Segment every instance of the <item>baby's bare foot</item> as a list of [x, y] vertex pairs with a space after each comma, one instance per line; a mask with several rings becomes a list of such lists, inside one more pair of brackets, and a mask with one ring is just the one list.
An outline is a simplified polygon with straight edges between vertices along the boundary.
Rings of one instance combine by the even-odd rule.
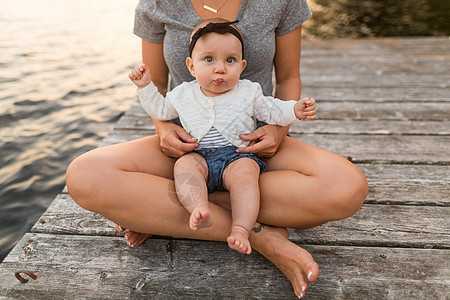
[[[128, 245], [132, 247], [142, 244], [142, 243], [153, 235], [150, 234], [140, 233], [129, 230], [128, 231], [124, 236], [126, 240]], [[122, 226], [116, 224], [116, 230], [119, 232], [124, 232], [128, 229], [121, 227]]]
[[310, 254], [305, 250], [289, 240], [287, 230], [283, 228], [266, 226], [261, 230], [252, 232], [251, 237], [254, 248], [277, 266], [290, 281], [292, 283], [295, 294], [300, 298], [304, 298], [308, 283], [316, 280], [319, 274], [319, 267]]
[[232, 230], [230, 235], [227, 239], [228, 244], [230, 248], [238, 251], [245, 254], [250, 254], [252, 249], [250, 243], [248, 239], [248, 232], [243, 228], [239, 226], [232, 226]]
[[208, 205], [203, 204], [199, 204], [194, 207], [194, 208], [191, 214], [189, 222], [190, 228], [193, 230], [197, 230], [201, 228], [210, 227], [213, 223], [213, 217], [210, 209]]

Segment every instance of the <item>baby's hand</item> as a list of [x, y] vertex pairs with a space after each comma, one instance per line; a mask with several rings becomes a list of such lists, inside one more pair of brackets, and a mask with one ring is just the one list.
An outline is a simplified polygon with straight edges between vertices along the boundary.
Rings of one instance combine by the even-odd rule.
[[314, 120], [316, 117], [316, 102], [314, 98], [311, 98], [305, 97], [297, 101], [297, 102], [294, 107], [294, 111], [297, 118], [300, 119], [305, 119]]
[[141, 65], [137, 67], [128, 74], [128, 76], [133, 83], [140, 89], [143, 88], [148, 85], [151, 81], [151, 76], [150, 71], [148, 66], [144, 64], [141, 64]]

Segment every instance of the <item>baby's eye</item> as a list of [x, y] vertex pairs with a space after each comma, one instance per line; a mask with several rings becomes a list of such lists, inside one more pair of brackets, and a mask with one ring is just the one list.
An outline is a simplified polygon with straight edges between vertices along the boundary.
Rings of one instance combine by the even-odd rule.
[[228, 63], [232, 63], [235, 62], [235, 59], [233, 58], [229, 58], [225, 61]]
[[204, 59], [206, 60], [204, 61], [209, 63], [214, 61], [212, 57], [207, 57]]

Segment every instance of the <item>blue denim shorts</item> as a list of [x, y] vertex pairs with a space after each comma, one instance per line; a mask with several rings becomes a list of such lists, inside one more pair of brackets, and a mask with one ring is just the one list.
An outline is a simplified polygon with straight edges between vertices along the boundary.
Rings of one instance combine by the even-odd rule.
[[235, 151], [237, 147], [233, 146], [226, 146], [228, 147], [212, 148], [205, 148], [197, 150], [193, 150], [203, 156], [207, 163], [208, 169], [208, 176], [207, 183], [208, 193], [211, 193], [215, 191], [227, 191], [223, 186], [223, 172], [226, 167], [232, 162], [240, 158], [247, 157], [252, 159], [256, 161], [260, 167], [260, 174], [266, 171], [266, 164], [260, 159], [251, 153], [239, 153]]

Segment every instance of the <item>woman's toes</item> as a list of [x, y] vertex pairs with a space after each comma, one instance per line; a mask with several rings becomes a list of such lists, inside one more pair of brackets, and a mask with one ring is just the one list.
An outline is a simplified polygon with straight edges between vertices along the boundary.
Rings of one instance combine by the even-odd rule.
[[125, 231], [126, 229], [117, 224], [116, 223], [115, 227], [117, 231], [121, 233]]
[[319, 273], [319, 269], [318, 264], [314, 262], [310, 267], [308, 270], [307, 279], [309, 282], [313, 282], [317, 280]]
[[127, 244], [132, 247], [136, 246], [141, 244], [150, 237], [151, 237], [151, 234], [147, 234], [134, 232], [132, 231], [128, 231], [125, 235], [125, 239], [127, 240]]

